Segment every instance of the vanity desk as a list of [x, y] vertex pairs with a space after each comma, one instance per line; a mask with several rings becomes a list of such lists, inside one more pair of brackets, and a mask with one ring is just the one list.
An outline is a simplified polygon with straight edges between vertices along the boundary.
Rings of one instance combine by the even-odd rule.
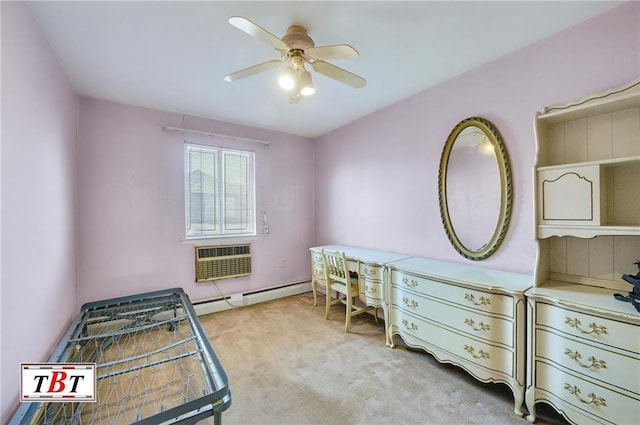
[[533, 276], [492, 270], [475, 266], [408, 256], [401, 254], [336, 245], [311, 247], [313, 286], [323, 278], [322, 248], [343, 251], [350, 262], [350, 269], [359, 272], [360, 300], [368, 305], [383, 307], [387, 346], [394, 347], [393, 337], [397, 335], [409, 346], [422, 349], [432, 354], [439, 361], [457, 365], [482, 382], [503, 383], [510, 387], [514, 395], [514, 410], [517, 415], [523, 416], [526, 353], [525, 349], [526, 327], [524, 291], [533, 286]]
[[317, 284], [326, 287], [322, 254], [322, 249], [334, 250], [344, 252], [349, 264], [349, 270], [357, 273], [359, 282], [359, 298], [365, 305], [383, 309], [384, 321], [388, 323], [388, 306], [385, 302], [385, 295], [384, 276], [386, 264], [408, 257], [408, 255], [370, 249], [339, 245], [326, 245], [311, 248], [312, 280], [312, 287], [315, 306], [317, 302]]

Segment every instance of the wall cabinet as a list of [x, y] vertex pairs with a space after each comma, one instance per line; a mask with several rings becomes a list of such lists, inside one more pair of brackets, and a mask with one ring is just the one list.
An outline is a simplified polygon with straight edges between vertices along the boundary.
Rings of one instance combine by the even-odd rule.
[[535, 287], [527, 291], [527, 329], [528, 347], [526, 403], [530, 421], [535, 422], [537, 402], [547, 402], [572, 423], [637, 423], [640, 413], [640, 315], [631, 304], [615, 300], [612, 294], [631, 292], [632, 286], [621, 280], [622, 273], [635, 274], [637, 270], [633, 263], [640, 258], [640, 79], [616, 89], [594, 95], [572, 103], [545, 108], [536, 117], [537, 154], [535, 192], [538, 257], [535, 275]]
[[595, 237], [601, 235], [640, 235], [640, 130], [640, 80], [621, 88], [569, 104], [549, 107], [536, 115], [537, 158], [536, 171], [537, 222], [538, 238], [557, 236]]

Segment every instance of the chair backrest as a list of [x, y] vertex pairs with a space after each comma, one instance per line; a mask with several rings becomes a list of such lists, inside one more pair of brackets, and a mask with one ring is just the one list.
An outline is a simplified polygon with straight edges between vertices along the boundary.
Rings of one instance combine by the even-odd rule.
[[350, 283], [350, 279], [347, 260], [344, 252], [323, 249], [322, 252], [324, 262], [326, 278], [336, 282], [344, 283], [345, 285]]

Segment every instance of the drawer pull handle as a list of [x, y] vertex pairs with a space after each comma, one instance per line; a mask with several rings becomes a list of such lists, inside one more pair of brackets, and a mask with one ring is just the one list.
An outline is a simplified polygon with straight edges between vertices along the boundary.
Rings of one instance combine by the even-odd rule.
[[588, 326], [591, 330], [584, 330], [580, 328], [581, 324], [580, 320], [576, 318], [572, 319], [566, 316], [565, 323], [566, 325], [567, 323], [570, 327], [575, 328], [583, 334], [589, 335], [592, 334], [598, 335], [603, 334], [608, 334], [606, 326], [600, 326], [593, 322]]
[[588, 394], [589, 400], [582, 398], [580, 394], [581, 390], [577, 386], [573, 386], [567, 383], [565, 383], [564, 389], [568, 391], [569, 393], [573, 395], [581, 402], [585, 404], [592, 404], [595, 406], [607, 406], [606, 401], [603, 397], [598, 397], [593, 393]]
[[410, 280], [406, 277], [405, 276], [402, 280], [402, 281], [405, 285], [409, 287], [414, 288], [418, 286], [418, 282], [416, 280], [412, 279]]
[[465, 299], [474, 305], [479, 306], [483, 306], [490, 305], [490, 299], [483, 296], [480, 297], [478, 302], [475, 301], [475, 296], [472, 294], [466, 293], [464, 297]]
[[412, 322], [409, 324], [408, 320], [404, 319], [402, 322], [403, 324], [407, 329], [408, 330], [414, 332], [418, 330], [418, 326], [414, 323]]
[[479, 350], [478, 354], [476, 356], [475, 351], [475, 350], [472, 346], [466, 345], [465, 344], [464, 349], [464, 350], [468, 352], [473, 358], [480, 359], [489, 359], [490, 357], [489, 353], [482, 350]]
[[364, 268], [364, 274], [369, 277], [373, 277], [376, 276], [375, 270], [374, 269]]
[[590, 364], [584, 364], [580, 361], [582, 357], [578, 351], [573, 351], [569, 349], [566, 349], [565, 353], [569, 358], [573, 360], [579, 365], [584, 368], [593, 369], [606, 369], [607, 367], [605, 360], [599, 360], [593, 356], [591, 356], [586, 360], [592, 363]]
[[365, 292], [369, 294], [375, 294], [377, 291], [375, 287], [372, 287], [365, 285]]
[[478, 327], [475, 326], [475, 324], [474, 320], [467, 318], [465, 318], [465, 322], [464, 323], [469, 326], [475, 331], [482, 332], [486, 331], [490, 331], [490, 326], [489, 324], [485, 324], [482, 322], [479, 323]]
[[403, 301], [406, 307], [414, 309], [416, 309], [419, 305], [415, 300], [411, 300], [411, 302], [407, 297], [403, 297]]

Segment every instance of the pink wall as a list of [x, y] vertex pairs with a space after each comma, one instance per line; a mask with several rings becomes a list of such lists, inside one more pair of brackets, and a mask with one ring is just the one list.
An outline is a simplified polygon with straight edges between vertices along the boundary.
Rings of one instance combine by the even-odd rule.
[[[532, 274], [536, 256], [534, 237], [532, 180], [535, 151], [533, 124], [535, 112], [550, 104], [572, 100], [626, 83], [640, 75], [640, 3], [633, 1], [554, 36], [468, 72], [339, 129], [318, 139], [316, 148], [316, 177], [316, 240], [318, 244], [339, 243], [399, 252], [463, 263], [469, 261], [458, 255], [447, 240], [440, 217], [438, 199], [438, 171], [440, 155], [448, 134], [459, 121], [472, 116], [481, 116], [491, 121], [501, 133], [510, 156], [515, 188], [514, 208], [510, 228], [500, 250], [486, 261], [474, 263], [480, 266]], [[332, 156], [339, 150], [341, 157]]]
[[1, 368], [0, 422], [4, 424], [19, 402], [19, 363], [48, 360], [57, 342], [77, 312], [78, 304], [76, 279], [75, 218], [75, 156], [78, 101], [68, 80], [23, 3], [2, 2], [2, 176], [1, 181], [2, 207]]
[[[625, 83], [640, 75], [640, 3], [632, 2], [576, 27], [469, 72], [344, 127], [313, 142], [300, 137], [196, 118], [82, 98], [80, 102], [23, 3], [2, 2], [2, 39], [1, 276], [1, 367], [0, 422], [5, 422], [17, 403], [18, 362], [46, 360], [82, 302], [181, 285], [194, 300], [216, 296], [213, 286], [193, 283], [193, 246], [183, 244], [182, 134], [162, 132], [164, 124], [269, 140], [270, 147], [256, 146], [258, 182], [262, 189], [257, 209], [268, 213], [271, 234], [258, 236], [253, 242], [254, 273], [251, 277], [219, 282], [225, 293], [243, 292], [309, 279], [309, 245], [336, 242], [464, 262], [448, 243], [441, 226], [437, 198], [437, 169], [443, 143], [456, 122], [475, 114], [489, 119], [499, 128], [511, 156], [515, 188], [515, 204], [511, 226], [501, 250], [480, 266], [531, 273], [536, 253], [533, 235], [532, 170], [535, 153], [533, 114], [545, 105], [569, 100]], [[211, 143], [205, 136], [188, 136], [192, 142]], [[344, 155], [338, 159], [329, 154], [333, 151]]]
[[[308, 280], [310, 276], [309, 247], [313, 245], [313, 141], [304, 138], [226, 123], [162, 112], [81, 97], [78, 142], [78, 250], [80, 299], [82, 303], [116, 296], [179, 286], [183, 287], [193, 301], [219, 295], [211, 283], [194, 283], [194, 247], [180, 243], [184, 236], [183, 160], [184, 134], [162, 131], [163, 126], [180, 127], [269, 141], [269, 146], [249, 142], [223, 141], [226, 145], [256, 150], [256, 175], [258, 198], [259, 228], [263, 210], [267, 212], [270, 228], [269, 235], [260, 235], [252, 241], [253, 273], [249, 277], [219, 281], [218, 285], [224, 294], [243, 292]], [[185, 139], [195, 143], [215, 143], [211, 137], [188, 134]]]

